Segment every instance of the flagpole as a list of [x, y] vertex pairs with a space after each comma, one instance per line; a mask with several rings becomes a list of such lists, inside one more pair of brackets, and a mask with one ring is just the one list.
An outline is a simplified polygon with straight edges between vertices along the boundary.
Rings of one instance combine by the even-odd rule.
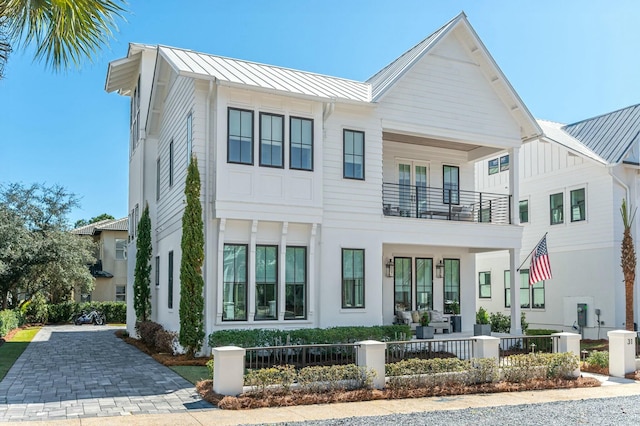
[[519, 271], [524, 264], [529, 258], [531, 255], [536, 249], [540, 243], [546, 236], [548, 233], [549, 232], [545, 232], [545, 233], [543, 236], [534, 247], [528, 255], [517, 269], [516, 271]]

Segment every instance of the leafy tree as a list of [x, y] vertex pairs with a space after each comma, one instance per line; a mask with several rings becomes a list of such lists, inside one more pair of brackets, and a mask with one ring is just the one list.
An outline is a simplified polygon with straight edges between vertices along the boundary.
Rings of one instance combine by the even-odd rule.
[[126, 0], [0, 0], [0, 24], [4, 41], [0, 45], [0, 71], [6, 62], [12, 44], [22, 47], [35, 44], [35, 60], [43, 60], [56, 71], [67, 69], [72, 65], [79, 66], [82, 59], [91, 59], [112, 37], [114, 30], [117, 30], [116, 19], [124, 17]]
[[193, 356], [201, 347], [205, 335], [203, 319], [204, 300], [203, 293], [204, 283], [201, 270], [204, 257], [204, 236], [203, 231], [202, 208], [200, 201], [200, 177], [196, 158], [194, 155], [188, 167], [185, 189], [186, 205], [182, 221], [182, 233], [181, 248], [182, 252], [180, 272], [180, 305], [179, 309], [180, 321], [179, 343], [186, 348], [188, 356]]
[[151, 313], [151, 281], [150, 277], [151, 271], [152, 244], [151, 237], [151, 222], [149, 214], [149, 208], [147, 203], [144, 209], [138, 225], [137, 250], [134, 277], [134, 308], [136, 313], [136, 317], [141, 321], [147, 321]]
[[634, 309], [633, 305], [634, 297], [634, 289], [636, 262], [636, 255], [632, 236], [631, 229], [635, 215], [635, 210], [631, 213], [625, 199], [622, 200], [621, 212], [624, 228], [623, 240], [621, 247], [621, 266], [623, 271], [625, 286], [625, 328], [629, 331], [634, 331]]
[[88, 225], [104, 220], [115, 220], [115, 219], [112, 215], [105, 213], [103, 213], [88, 220], [84, 219], [80, 219], [75, 222], [73, 227], [76, 228]]
[[10, 184], [6, 186], [0, 186], [0, 304], [3, 309], [16, 306], [18, 302], [18, 293], [27, 300], [40, 291], [54, 301], [67, 300], [75, 287], [86, 293], [92, 290], [94, 282], [86, 265], [96, 262], [93, 256], [95, 246], [93, 242], [69, 233], [66, 217], [72, 208], [78, 205], [77, 198], [60, 186], [47, 186], [36, 184], [27, 187], [20, 184]]

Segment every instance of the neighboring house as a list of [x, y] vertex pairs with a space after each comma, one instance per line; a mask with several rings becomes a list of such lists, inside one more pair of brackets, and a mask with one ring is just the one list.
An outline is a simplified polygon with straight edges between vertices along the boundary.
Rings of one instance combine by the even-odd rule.
[[88, 294], [82, 294], [76, 289], [74, 299], [79, 302], [90, 301], [126, 301], [127, 283], [127, 256], [128, 234], [128, 218], [114, 220], [104, 220], [74, 229], [70, 232], [78, 235], [91, 237], [96, 244], [96, 263], [90, 267], [91, 273], [95, 279], [94, 290]]
[[[450, 314], [453, 301], [460, 303], [463, 331], [472, 330], [476, 305], [475, 254], [493, 250], [511, 250], [515, 263], [519, 258], [522, 228], [509, 220], [517, 215], [518, 167], [511, 167], [512, 192], [499, 196], [475, 192], [474, 162], [505, 151], [516, 157], [523, 141], [535, 138], [542, 132], [464, 16], [460, 14], [365, 82], [360, 82], [163, 46], [130, 44], [127, 56], [109, 64], [105, 90], [131, 97], [130, 185], [129, 189], [130, 223], [137, 223], [145, 203], [149, 203], [153, 239], [152, 318], [171, 330], [179, 329], [181, 219], [184, 209], [184, 183], [188, 161], [196, 155], [201, 173], [205, 242], [205, 333], [220, 329], [262, 327], [293, 328], [392, 324], [398, 310], [430, 307]], [[136, 251], [136, 228], [131, 226], [130, 254]], [[128, 283], [132, 284], [134, 256], [130, 256]], [[133, 309], [128, 309], [128, 328], [133, 331]], [[130, 286], [126, 294], [131, 305], [133, 292]]]
[[[521, 280], [519, 286], [521, 309], [526, 312], [527, 320], [537, 327], [568, 331], [575, 330], [583, 320], [577, 310], [586, 306], [583, 331], [585, 338], [605, 338], [607, 331], [624, 328], [625, 314], [624, 282], [620, 262], [623, 228], [620, 210], [622, 199], [626, 198], [634, 209], [639, 203], [638, 171], [640, 167], [640, 104], [568, 125], [539, 120], [545, 136], [540, 140], [525, 144], [520, 151], [520, 221], [524, 227], [521, 260], [525, 258], [547, 231], [548, 250], [553, 277], [532, 287], [528, 285], [529, 259], [525, 262], [520, 273]], [[510, 277], [507, 253], [480, 254], [477, 261], [478, 303], [492, 312], [508, 311], [510, 303], [509, 281], [505, 285], [505, 277]], [[481, 190], [498, 192], [508, 182], [499, 164], [502, 154], [478, 163], [476, 179]], [[640, 308], [638, 286], [636, 281], [634, 310], [636, 320]], [[637, 247], [639, 234], [637, 217], [633, 225], [633, 235]]]

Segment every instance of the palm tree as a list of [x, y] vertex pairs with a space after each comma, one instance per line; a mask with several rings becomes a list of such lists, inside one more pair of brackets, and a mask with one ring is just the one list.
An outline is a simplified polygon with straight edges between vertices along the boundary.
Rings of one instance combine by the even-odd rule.
[[624, 227], [624, 234], [621, 249], [621, 265], [623, 272], [625, 284], [625, 299], [626, 303], [625, 318], [626, 330], [630, 331], [634, 331], [634, 310], [633, 306], [634, 296], [634, 288], [636, 264], [636, 257], [633, 239], [631, 233], [631, 228], [635, 215], [635, 210], [631, 214], [624, 198], [620, 209]]
[[[35, 59], [44, 61], [56, 71], [67, 69], [71, 65], [79, 66], [81, 59], [91, 59], [112, 36], [115, 29], [117, 31], [116, 18], [124, 18], [126, 0], [0, 0], [0, 29], [7, 39], [6, 46], [10, 48], [11, 44], [25, 46], [34, 43], [36, 48]], [[0, 55], [0, 70], [7, 59], [6, 55]], [[2, 52], [9, 52], [6, 48]]]

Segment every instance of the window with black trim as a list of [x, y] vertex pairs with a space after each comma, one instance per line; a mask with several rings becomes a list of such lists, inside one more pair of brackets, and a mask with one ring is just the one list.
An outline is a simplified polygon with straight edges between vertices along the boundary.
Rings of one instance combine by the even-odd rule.
[[227, 156], [227, 162], [232, 163], [246, 164], [253, 165], [253, 111], [232, 108], [228, 108], [228, 133]]
[[300, 247], [286, 246], [286, 253], [285, 290], [285, 320], [302, 319], [306, 319], [306, 300], [307, 274], [306, 247]]
[[500, 157], [500, 172], [509, 170], [509, 155], [505, 155]]
[[158, 158], [156, 162], [156, 200], [158, 201], [160, 198], [160, 185], [161, 179], [160, 158]]
[[582, 221], [586, 219], [585, 196], [585, 188], [582, 188], [570, 191], [571, 213], [571, 221], [574, 222], [578, 221]]
[[416, 292], [416, 299], [417, 309], [421, 310], [426, 309], [433, 309], [433, 258], [415, 258]]
[[365, 308], [364, 296], [365, 292], [364, 269], [364, 249], [342, 249], [342, 308]]
[[550, 223], [551, 225], [563, 223], [563, 193], [550, 194]]
[[266, 113], [260, 112], [260, 166], [283, 168], [284, 156], [283, 144], [284, 142], [284, 116], [280, 115]]
[[459, 167], [455, 166], [443, 165], [443, 204], [459, 204]]
[[519, 213], [520, 223], [528, 223], [529, 221], [529, 217], [528, 200], [520, 200], [519, 203]]
[[313, 170], [313, 120], [309, 119], [294, 117], [290, 117], [290, 168], [300, 170]]
[[491, 272], [479, 272], [479, 298], [491, 298]]
[[255, 274], [256, 296], [255, 300], [256, 306], [255, 320], [277, 320], [277, 297], [278, 293], [277, 289], [278, 277], [278, 245], [256, 245], [256, 269]]
[[173, 251], [169, 251], [168, 258], [168, 305], [167, 303], [168, 309], [173, 309], [173, 296], [174, 288], [173, 284], [174, 276], [174, 266]]
[[222, 317], [223, 321], [243, 321], [247, 319], [246, 309], [247, 303], [247, 286], [248, 266], [247, 261], [248, 257], [246, 244], [225, 244], [223, 255], [223, 307]]
[[498, 164], [499, 159], [498, 158], [494, 158], [496, 159], [488, 160], [488, 173], [489, 175], [496, 174], [499, 172], [499, 162]]
[[[545, 286], [544, 281], [540, 281], [530, 286], [529, 283], [529, 269], [521, 269], [520, 272], [520, 284], [519, 282], [521, 308], [545, 309]], [[504, 270], [505, 296], [505, 307], [511, 307], [510, 292], [510, 270]]]
[[364, 180], [365, 176], [364, 138], [364, 132], [344, 129], [343, 132], [343, 178]]
[[187, 153], [187, 166], [189, 165], [192, 157], [192, 141], [193, 143], [192, 134], [192, 126], [193, 122], [192, 113], [189, 113], [187, 117], [187, 124], [186, 122], [187, 128], [187, 150], [186, 155]]
[[394, 306], [396, 311], [412, 310], [412, 293], [411, 289], [412, 281], [412, 259], [409, 257], [394, 257]]
[[173, 186], [174, 176], [173, 171], [174, 173], [174, 144], [173, 140], [172, 140], [169, 145], [169, 186], [171, 187]]
[[155, 258], [155, 284], [157, 288], [160, 284], [160, 258], [161, 257], [157, 256]]
[[454, 314], [453, 304], [456, 302], [459, 308], [460, 304], [460, 259], [444, 259], [444, 275], [443, 279], [444, 293], [444, 313]]

